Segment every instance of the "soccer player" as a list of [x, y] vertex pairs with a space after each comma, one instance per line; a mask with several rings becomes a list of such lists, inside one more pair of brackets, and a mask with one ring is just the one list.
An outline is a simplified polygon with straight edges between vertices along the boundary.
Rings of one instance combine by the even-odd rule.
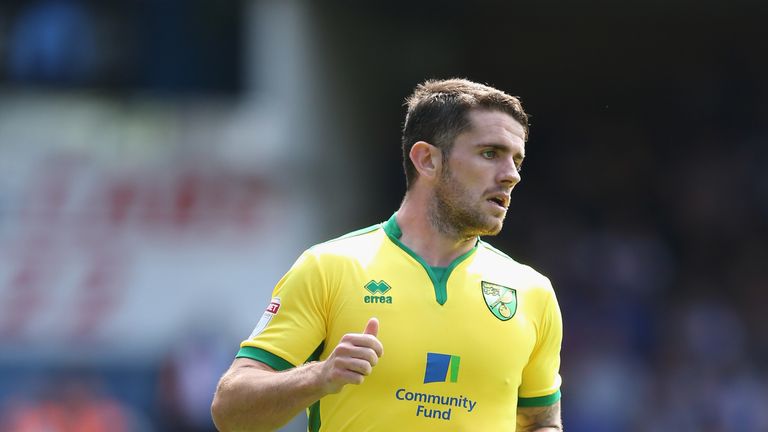
[[562, 332], [561, 315], [550, 280], [479, 239], [500, 232], [510, 201], [510, 194], [519, 181], [528, 133], [528, 118], [518, 99], [496, 89], [463, 79], [425, 81], [408, 97], [402, 144], [407, 190], [399, 210], [384, 222], [315, 246], [305, 251], [274, 289], [273, 298], [250, 337], [242, 343], [236, 359], [220, 381], [211, 407], [215, 424], [221, 431], [272, 430], [286, 423], [301, 410], [308, 407], [308, 431], [560, 431], [560, 351]]

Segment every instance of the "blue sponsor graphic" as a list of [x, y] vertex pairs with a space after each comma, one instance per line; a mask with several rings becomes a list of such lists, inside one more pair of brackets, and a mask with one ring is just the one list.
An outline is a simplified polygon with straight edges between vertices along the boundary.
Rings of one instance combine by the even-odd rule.
[[[415, 391], [402, 387], [395, 390], [395, 398], [399, 401], [409, 402], [415, 404], [415, 416], [444, 421], [451, 421], [456, 411], [472, 413], [478, 402], [462, 395], [447, 395], [440, 392], [431, 392]], [[457, 383], [460, 364], [460, 357], [455, 355], [428, 352], [426, 362], [423, 384], [441, 382]]]
[[453, 355], [428, 352], [424, 378], [424, 383], [443, 382], [449, 381], [452, 383], [456, 383], [458, 379], [460, 361], [460, 357]]

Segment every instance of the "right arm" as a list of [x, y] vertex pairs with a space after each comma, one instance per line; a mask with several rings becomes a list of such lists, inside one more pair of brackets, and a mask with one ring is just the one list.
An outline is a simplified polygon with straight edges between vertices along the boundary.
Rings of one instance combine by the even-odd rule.
[[365, 376], [369, 375], [383, 352], [383, 348], [376, 336], [378, 332], [378, 320], [370, 319], [363, 334], [353, 333], [345, 335], [326, 360], [311, 363], [281, 372], [277, 372], [266, 364], [247, 358], [237, 358], [220, 381], [213, 400], [211, 410], [214, 423], [220, 431], [270, 431], [282, 426], [301, 411], [327, 394], [337, 393], [347, 384], [361, 384]]
[[312, 363], [278, 373], [266, 364], [247, 358], [237, 358], [219, 382], [213, 401], [211, 410], [214, 423], [220, 431], [257, 430], [274, 430], [287, 422], [303, 409], [325, 395], [319, 378], [321, 363]]

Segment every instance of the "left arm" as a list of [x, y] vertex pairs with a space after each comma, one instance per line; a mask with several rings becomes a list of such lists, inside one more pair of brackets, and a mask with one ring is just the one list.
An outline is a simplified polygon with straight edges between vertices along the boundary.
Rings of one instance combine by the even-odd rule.
[[517, 432], [561, 432], [563, 428], [560, 397], [561, 378], [559, 374], [560, 364], [560, 355], [562, 340], [562, 317], [556, 297], [549, 280], [545, 278], [538, 293], [541, 295], [533, 298], [538, 299], [541, 310], [541, 317], [537, 323], [537, 341], [528, 363], [523, 369], [522, 380], [519, 392], [517, 411]]
[[540, 407], [518, 407], [517, 412], [517, 432], [559, 432], [563, 431], [561, 416], [561, 403], [558, 401], [551, 405]]

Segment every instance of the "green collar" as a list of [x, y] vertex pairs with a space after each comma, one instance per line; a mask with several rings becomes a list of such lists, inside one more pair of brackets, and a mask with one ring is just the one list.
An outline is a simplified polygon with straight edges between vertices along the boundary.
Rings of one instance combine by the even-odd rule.
[[457, 258], [439, 275], [432, 267], [427, 264], [425, 260], [405, 245], [399, 240], [402, 236], [402, 232], [396, 220], [396, 212], [387, 221], [382, 224], [382, 228], [392, 242], [394, 243], [415, 260], [420, 263], [432, 281], [437, 302], [442, 305], [447, 301], [447, 282], [454, 268], [470, 256], [477, 250], [479, 243], [479, 237], [472, 249]]
[[396, 213], [394, 213], [387, 221], [383, 223], [383, 228], [389, 237], [393, 237], [398, 239], [402, 236], [402, 232], [396, 220]]

